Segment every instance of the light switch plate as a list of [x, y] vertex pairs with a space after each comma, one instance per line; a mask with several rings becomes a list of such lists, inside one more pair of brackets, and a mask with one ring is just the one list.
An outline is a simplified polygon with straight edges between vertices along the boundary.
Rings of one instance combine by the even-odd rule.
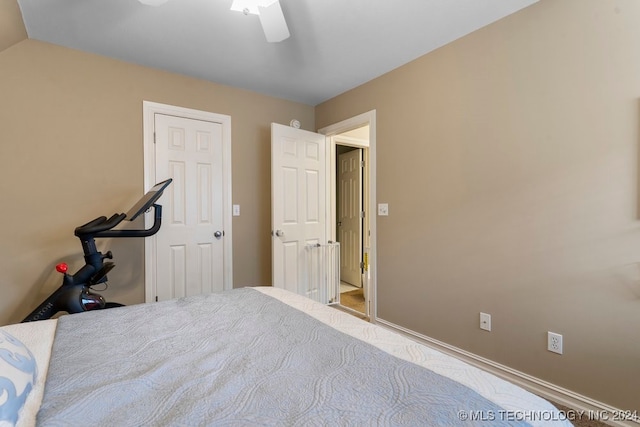
[[233, 210], [232, 215], [235, 216], [240, 216], [240, 205], [233, 205]]

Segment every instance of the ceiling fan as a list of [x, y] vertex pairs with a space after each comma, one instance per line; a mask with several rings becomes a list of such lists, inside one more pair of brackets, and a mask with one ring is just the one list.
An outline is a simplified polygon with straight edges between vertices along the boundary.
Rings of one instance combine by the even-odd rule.
[[[267, 41], [273, 43], [282, 41], [290, 37], [289, 30], [280, 5], [279, 0], [233, 0], [230, 10], [243, 12], [245, 15], [252, 14], [258, 15]], [[152, 6], [160, 6], [169, 0], [138, 0], [141, 4]]]

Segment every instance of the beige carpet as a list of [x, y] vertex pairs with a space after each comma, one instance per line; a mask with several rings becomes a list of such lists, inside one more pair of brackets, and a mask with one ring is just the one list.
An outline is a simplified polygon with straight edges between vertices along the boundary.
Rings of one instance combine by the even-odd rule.
[[345, 292], [340, 294], [340, 303], [341, 305], [363, 313], [365, 313], [365, 301], [363, 292], [362, 288], [351, 291]]

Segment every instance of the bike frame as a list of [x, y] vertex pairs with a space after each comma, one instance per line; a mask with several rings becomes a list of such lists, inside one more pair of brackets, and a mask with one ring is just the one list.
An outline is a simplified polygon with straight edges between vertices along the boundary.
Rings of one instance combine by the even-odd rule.
[[[113, 258], [111, 250], [103, 254], [97, 250], [95, 238], [144, 237], [152, 236], [158, 232], [161, 226], [162, 216], [162, 206], [155, 203], [172, 180], [168, 179], [156, 185], [140, 199], [128, 213], [115, 214], [108, 219], [104, 216], [99, 217], [75, 229], [74, 234], [80, 239], [84, 255], [85, 265], [73, 274], [67, 274], [67, 265], [63, 263], [56, 266], [56, 270], [64, 275], [61, 286], [48, 297], [21, 322], [27, 322], [48, 319], [61, 311], [65, 311], [70, 314], [91, 310], [108, 308], [121, 305], [116, 303], [106, 303], [102, 296], [92, 291], [90, 287], [107, 281], [107, 273], [116, 265], [112, 262], [103, 260]], [[131, 221], [152, 207], [154, 211], [154, 224], [148, 229], [137, 229], [114, 230], [114, 228], [126, 218]]]

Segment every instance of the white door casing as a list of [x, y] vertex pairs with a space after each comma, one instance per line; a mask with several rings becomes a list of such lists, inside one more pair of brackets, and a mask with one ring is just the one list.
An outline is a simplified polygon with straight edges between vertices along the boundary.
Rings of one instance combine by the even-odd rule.
[[173, 181], [158, 202], [163, 206], [163, 222], [159, 233], [145, 241], [145, 298], [147, 302], [228, 289], [232, 288], [232, 266], [231, 202], [230, 117], [216, 114], [153, 103], [144, 102], [145, 136], [145, 188], [151, 187], [155, 182], [172, 177]]
[[[376, 111], [372, 110], [331, 125], [321, 128], [318, 132], [328, 137], [327, 150], [329, 160], [327, 168], [327, 180], [330, 181], [329, 188], [335, 188], [336, 183], [335, 178], [335, 163], [336, 141], [339, 135], [364, 126], [369, 126], [369, 134], [366, 142], [360, 143], [348, 143], [347, 145], [362, 147], [365, 151], [365, 176], [363, 177], [366, 205], [364, 206], [366, 227], [363, 233], [367, 254], [367, 268], [363, 274], [366, 303], [366, 313], [374, 324], [377, 320], [376, 294], [377, 280], [377, 256], [376, 243], [377, 239], [376, 208], [377, 201], [376, 194]], [[335, 228], [336, 220], [336, 205], [335, 194], [331, 192], [327, 203], [329, 213], [333, 217], [327, 222], [329, 229], [327, 233], [328, 238], [335, 238], [337, 232]]]
[[311, 244], [326, 244], [326, 151], [324, 135], [273, 123], [271, 127], [272, 161], [272, 271], [273, 286], [285, 289], [314, 299], [319, 289], [311, 289], [308, 285], [305, 266], [305, 246]]
[[340, 266], [340, 280], [358, 287], [362, 287], [362, 273], [360, 265], [362, 258], [362, 149], [355, 149], [338, 155], [338, 194], [339, 198], [338, 209], [338, 221], [337, 228], [341, 259]]

